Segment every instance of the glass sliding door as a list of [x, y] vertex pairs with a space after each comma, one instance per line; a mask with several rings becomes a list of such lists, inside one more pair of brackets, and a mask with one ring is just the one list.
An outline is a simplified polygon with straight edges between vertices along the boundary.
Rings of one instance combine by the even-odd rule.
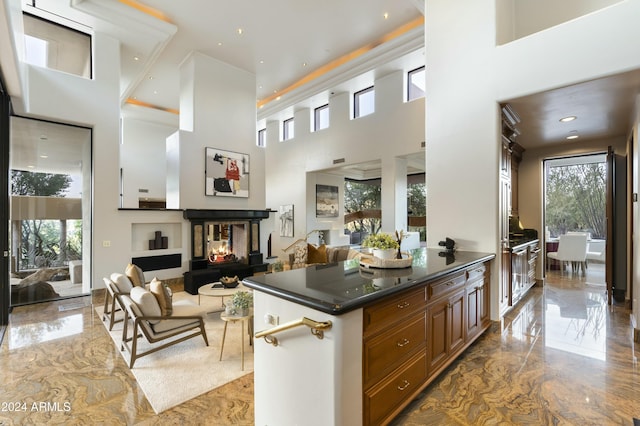
[[89, 294], [91, 289], [88, 266], [89, 253], [84, 253], [83, 240], [90, 238], [91, 166], [91, 129], [20, 117], [11, 117], [11, 149], [9, 177], [11, 207], [10, 212], [11, 258], [11, 305], [14, 306]]
[[9, 264], [9, 237], [8, 233], [9, 213], [8, 176], [9, 154], [9, 129], [10, 99], [7, 93], [5, 93], [1, 76], [0, 77], [0, 182], [2, 202], [0, 205], [0, 219], [4, 225], [0, 227], [0, 253], [2, 254], [0, 262], [0, 342], [2, 342], [5, 331], [8, 324], [10, 301]]

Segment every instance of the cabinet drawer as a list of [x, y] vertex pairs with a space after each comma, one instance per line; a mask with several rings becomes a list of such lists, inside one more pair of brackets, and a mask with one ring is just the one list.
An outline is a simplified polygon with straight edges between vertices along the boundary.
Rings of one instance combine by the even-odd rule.
[[405, 361], [408, 356], [421, 348], [424, 352], [426, 345], [426, 312], [422, 311], [401, 324], [386, 331], [365, 342], [363, 350], [364, 360], [364, 381], [365, 385], [377, 378], [392, 370]]
[[480, 264], [473, 268], [471, 268], [466, 271], [466, 275], [467, 281], [472, 281], [478, 278], [483, 277], [486, 271], [486, 267], [484, 264]]
[[456, 289], [463, 285], [466, 281], [466, 272], [461, 272], [461, 273], [433, 283], [428, 286], [428, 291], [429, 299], [431, 299], [447, 293]]
[[426, 359], [424, 351], [407, 362], [393, 374], [364, 393], [365, 424], [369, 425], [376, 424], [380, 424], [393, 410], [397, 408], [403, 403], [408, 403], [425, 381], [427, 376]]
[[423, 286], [417, 289], [408, 291], [393, 297], [389, 300], [377, 303], [363, 309], [363, 326], [365, 334], [369, 334], [388, 326], [426, 306], [426, 296], [425, 287]]

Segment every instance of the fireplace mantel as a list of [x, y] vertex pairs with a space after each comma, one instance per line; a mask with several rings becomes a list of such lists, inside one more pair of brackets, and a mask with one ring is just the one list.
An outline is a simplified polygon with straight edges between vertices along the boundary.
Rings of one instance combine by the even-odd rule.
[[267, 210], [252, 210], [208, 209], [185, 209], [183, 213], [184, 218], [191, 221], [196, 220], [260, 220], [268, 218], [271, 211]]

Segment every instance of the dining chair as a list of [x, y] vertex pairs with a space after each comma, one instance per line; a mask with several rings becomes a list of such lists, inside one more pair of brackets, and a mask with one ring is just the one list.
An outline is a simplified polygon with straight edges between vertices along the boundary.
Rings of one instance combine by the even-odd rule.
[[570, 263], [572, 272], [581, 270], [585, 274], [587, 247], [587, 233], [573, 233], [571, 234], [560, 235], [557, 252], [547, 252], [547, 258], [560, 262], [561, 268], [561, 272], [564, 273], [566, 265]]

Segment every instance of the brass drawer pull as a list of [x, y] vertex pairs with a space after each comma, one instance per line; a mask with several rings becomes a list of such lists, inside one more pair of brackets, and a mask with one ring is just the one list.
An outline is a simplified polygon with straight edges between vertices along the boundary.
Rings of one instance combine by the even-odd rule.
[[405, 338], [401, 341], [398, 341], [397, 344], [398, 347], [403, 347], [410, 343], [410, 341]]
[[406, 301], [402, 303], [397, 305], [397, 306], [399, 309], [403, 309], [409, 307], [410, 304]]
[[397, 386], [397, 389], [400, 391], [404, 391], [408, 386], [409, 388], [410, 384], [407, 380], [404, 380], [402, 385]]

